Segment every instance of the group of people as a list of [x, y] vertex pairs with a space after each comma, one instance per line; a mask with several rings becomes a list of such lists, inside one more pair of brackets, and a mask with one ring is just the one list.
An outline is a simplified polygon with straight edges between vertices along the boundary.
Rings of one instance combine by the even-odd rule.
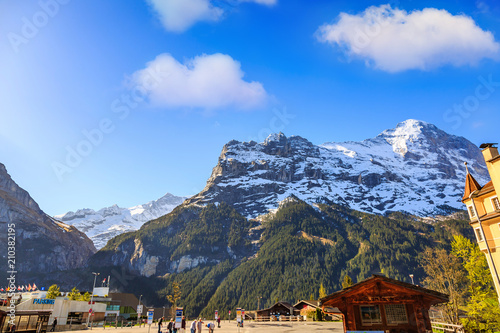
[[[168, 333], [176, 333], [178, 332], [178, 328], [175, 325], [174, 319], [173, 318], [166, 324], [166, 328], [168, 331]], [[161, 329], [164, 323], [164, 317], [161, 317], [158, 323], [158, 333], [162, 333]], [[181, 327], [182, 331], [184, 331], [186, 327], [186, 323], [185, 318], [183, 315], [181, 323]]]
[[[202, 318], [192, 321], [190, 328], [190, 333], [201, 333], [204, 325]], [[163, 332], [164, 333], [178, 333], [177, 329], [175, 326], [174, 319], [171, 319], [166, 326], [167, 331]], [[213, 333], [216, 325], [212, 322], [206, 324], [209, 333]], [[162, 333], [162, 327], [164, 324], [164, 319], [165, 318], [161, 317], [158, 323], [158, 333]], [[185, 318], [183, 315], [181, 325], [181, 329], [185, 330], [186, 324]], [[217, 319], [218, 326], [220, 329], [220, 318]]]

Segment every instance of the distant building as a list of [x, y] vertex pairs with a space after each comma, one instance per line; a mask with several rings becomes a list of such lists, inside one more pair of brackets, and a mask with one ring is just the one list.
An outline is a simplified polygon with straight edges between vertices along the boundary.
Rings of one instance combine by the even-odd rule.
[[257, 320], [280, 320], [280, 317], [286, 317], [295, 316], [299, 315], [300, 311], [287, 302], [277, 302], [272, 306], [266, 309], [258, 310], [257, 309], [256, 314]]
[[[319, 300], [301, 300], [293, 306], [299, 311], [300, 315], [305, 317], [308, 313], [312, 311], [316, 311], [317, 308], [321, 309], [320, 302]], [[326, 321], [327, 320], [342, 320], [342, 314], [338, 308], [329, 308], [324, 311]]]
[[324, 312], [328, 312], [328, 308], [338, 308], [344, 317], [344, 331], [372, 331], [425, 333], [432, 330], [428, 312], [431, 306], [450, 301], [447, 295], [403, 282], [374, 274], [372, 277], [320, 299], [320, 304]]
[[467, 172], [464, 195], [461, 201], [466, 205], [470, 220], [470, 224], [474, 230], [477, 242], [481, 251], [485, 253], [486, 257], [493, 279], [496, 291], [500, 301], [500, 281], [499, 277], [500, 257], [500, 253], [496, 250], [500, 248], [500, 203], [497, 194], [500, 189], [500, 156], [496, 144], [487, 143], [481, 145], [482, 151], [491, 180], [483, 186], [479, 185], [467, 168]]

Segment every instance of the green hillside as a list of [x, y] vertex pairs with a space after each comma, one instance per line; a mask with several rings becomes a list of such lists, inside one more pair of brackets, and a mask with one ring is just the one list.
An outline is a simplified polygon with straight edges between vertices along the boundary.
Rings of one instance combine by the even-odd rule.
[[[183, 306], [189, 318], [200, 315], [210, 317], [216, 309], [223, 316], [238, 306], [250, 310], [255, 309], [260, 299], [260, 307], [272, 305], [276, 300], [295, 302], [300, 299], [317, 298], [321, 283], [329, 294], [341, 288], [341, 282], [346, 274], [356, 282], [376, 273], [409, 282], [409, 274], [414, 274], [416, 283], [420, 283], [424, 274], [418, 263], [419, 256], [429, 247], [441, 247], [449, 249], [452, 236], [458, 234], [473, 237], [464, 213], [459, 213], [441, 220], [425, 221], [414, 216], [396, 213], [386, 217], [359, 212], [328, 202], [312, 206], [294, 197], [287, 199], [276, 212], [267, 216], [261, 221], [248, 220], [224, 203], [202, 207], [196, 206], [180, 206], [168, 215], [147, 223], [139, 231], [121, 235], [113, 239], [91, 259], [89, 269], [112, 277], [112, 288], [141, 295], [147, 304], [160, 307], [168, 304], [165, 296], [171, 293], [172, 282], [179, 282], [182, 287], [182, 296], [178, 305]], [[148, 277], [141, 276], [141, 260], [135, 261], [139, 249], [143, 257], [155, 256], [159, 257], [155, 274]], [[185, 256], [206, 258], [195, 267], [178, 272], [172, 269], [172, 264]]]

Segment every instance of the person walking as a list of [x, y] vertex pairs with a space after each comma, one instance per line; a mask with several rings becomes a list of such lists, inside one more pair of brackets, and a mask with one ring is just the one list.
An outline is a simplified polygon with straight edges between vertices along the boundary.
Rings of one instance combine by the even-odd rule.
[[173, 331], [173, 327], [174, 325], [173, 320], [172, 318], [168, 324], [167, 328], [169, 332], [170, 333], [174, 332]]
[[52, 326], [50, 332], [55, 332], [55, 329], [57, 325], [57, 318], [56, 316], [52, 324]]
[[201, 333], [202, 331], [203, 326], [203, 322], [201, 318], [199, 318], [197, 325], [197, 333]]
[[181, 329], [181, 331], [184, 333], [186, 328], [186, 323], [185, 316], [182, 317], [181, 326], [182, 331]]
[[14, 325], [13, 323], [10, 328], [10, 333], [15, 333], [16, 327], [15, 323]]
[[197, 321], [195, 320], [197, 319], [193, 320], [190, 327], [191, 333], [196, 333], [197, 325]]
[[220, 324], [221, 320], [219, 316], [217, 319], [218, 328], [221, 328]]
[[158, 323], [158, 333], [161, 333], [161, 328], [163, 323], [163, 319], [165, 318], [161, 317]]

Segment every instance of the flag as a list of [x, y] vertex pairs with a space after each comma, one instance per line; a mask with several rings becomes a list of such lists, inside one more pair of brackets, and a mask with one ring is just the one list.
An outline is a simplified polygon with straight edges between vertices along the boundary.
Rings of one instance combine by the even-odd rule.
[[32, 289], [31, 284], [28, 285], [28, 290], [31, 291]]
[[18, 286], [17, 290], [18, 288], [18, 291], [21, 291], [21, 286]]
[[7, 286], [6, 291], [10, 291], [10, 287], [8, 287]]
[[25, 287], [23, 286], [21, 286], [21, 290], [24, 291]]
[[32, 289], [35, 290], [37, 289], [37, 287], [35, 283], [34, 282]]
[[4, 292], [4, 288], [1, 288], [0, 291]]
[[103, 278], [105, 279], [102, 281], [103, 285], [106, 281], [106, 278]]

